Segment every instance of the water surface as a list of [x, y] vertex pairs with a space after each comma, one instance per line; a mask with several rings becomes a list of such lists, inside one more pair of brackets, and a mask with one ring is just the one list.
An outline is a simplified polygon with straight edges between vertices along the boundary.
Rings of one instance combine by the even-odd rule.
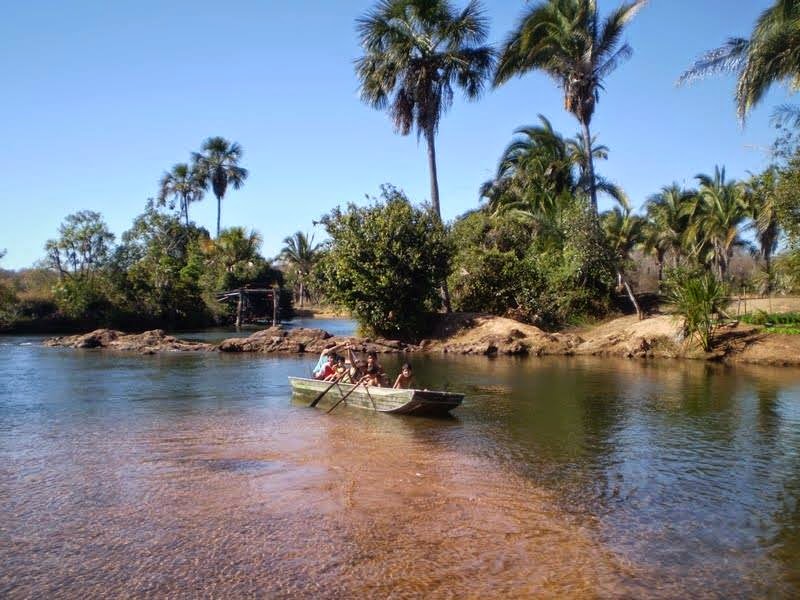
[[[563, 358], [515, 360], [441, 356], [413, 357], [416, 376], [425, 386], [466, 392], [465, 404], [447, 420], [389, 416], [343, 407], [329, 415], [291, 403], [287, 375], [308, 373], [316, 358], [210, 354], [140, 355], [39, 347], [39, 338], [0, 337], [0, 597], [66, 596], [363, 597], [797, 597], [800, 584], [800, 370], [723, 368], [690, 362], [654, 363]], [[386, 357], [386, 370], [396, 374], [400, 358]]]

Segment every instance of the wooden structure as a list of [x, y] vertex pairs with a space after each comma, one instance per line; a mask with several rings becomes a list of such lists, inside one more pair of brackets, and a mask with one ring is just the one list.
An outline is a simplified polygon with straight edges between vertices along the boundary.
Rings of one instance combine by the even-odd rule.
[[253, 288], [245, 287], [226, 291], [217, 294], [217, 300], [221, 302], [227, 302], [236, 300], [237, 304], [236, 313], [236, 328], [240, 327], [242, 323], [244, 314], [250, 304], [249, 300], [250, 296], [260, 295], [271, 301], [272, 305], [272, 326], [276, 326], [278, 322], [280, 295], [280, 287], [266, 288]]
[[444, 415], [461, 404], [463, 400], [464, 394], [436, 391], [357, 386], [346, 383], [337, 383], [331, 387], [331, 382], [305, 378], [289, 377], [294, 396], [299, 401], [308, 403], [325, 390], [330, 387], [319, 403], [319, 407], [330, 408], [346, 394], [345, 405], [386, 413], [422, 415]]

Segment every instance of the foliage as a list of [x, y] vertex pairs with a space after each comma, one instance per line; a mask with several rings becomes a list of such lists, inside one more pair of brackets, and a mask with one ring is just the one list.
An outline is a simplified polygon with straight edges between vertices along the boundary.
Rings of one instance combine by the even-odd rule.
[[202, 200], [205, 185], [196, 165], [191, 167], [184, 163], [178, 163], [173, 166], [171, 171], [164, 174], [159, 184], [158, 205], [163, 206], [169, 202], [170, 209], [174, 209], [177, 201], [180, 215], [184, 216], [186, 228], [189, 226], [189, 204]]
[[281, 252], [281, 257], [289, 267], [289, 272], [293, 281], [297, 286], [298, 290], [297, 295], [301, 308], [305, 300], [309, 295], [307, 280], [320, 256], [320, 249], [318, 244], [314, 244], [313, 234], [310, 238], [305, 234], [297, 230], [293, 236], [286, 237], [283, 241], [285, 245]]
[[440, 119], [452, 103], [455, 86], [460, 87], [469, 99], [478, 97], [494, 66], [494, 53], [490, 46], [482, 45], [488, 34], [488, 23], [477, 1], [471, 1], [460, 13], [446, 0], [380, 0], [376, 6], [356, 22], [364, 55], [356, 61], [356, 71], [361, 84], [361, 97], [364, 102], [379, 110], [387, 109], [397, 131], [406, 136], [415, 126], [418, 136], [424, 135], [428, 146], [432, 194], [431, 199], [435, 215], [441, 218], [435, 160], [434, 139]]
[[494, 79], [494, 85], [498, 86], [517, 76], [521, 76], [533, 70], [540, 70], [552, 77], [563, 90], [565, 108], [576, 117], [582, 127], [582, 137], [592, 210], [597, 213], [596, 187], [592, 151], [592, 139], [589, 127], [604, 79], [625, 59], [633, 53], [628, 43], [619, 44], [625, 25], [629, 23], [644, 4], [646, 0], [636, 0], [623, 4], [601, 21], [595, 0], [544, 0], [526, 10], [515, 29], [509, 34], [503, 45]]
[[439, 309], [440, 303], [437, 287], [447, 274], [450, 255], [445, 232], [436, 215], [430, 209], [413, 207], [403, 192], [384, 185], [380, 199], [365, 207], [349, 204], [346, 210], [337, 207], [321, 220], [330, 238], [330, 249], [314, 269], [326, 295], [330, 300], [349, 309], [362, 327], [381, 335], [414, 339], [426, 332], [428, 312]]
[[712, 336], [718, 321], [717, 316], [727, 297], [727, 292], [724, 285], [712, 274], [708, 272], [688, 271], [681, 269], [671, 271], [667, 281], [668, 296], [670, 301], [674, 306], [676, 313], [684, 318], [684, 327], [687, 335], [691, 337], [697, 337], [704, 351], [711, 351]]
[[742, 120], [752, 108], [759, 103], [773, 83], [788, 81], [794, 90], [800, 80], [800, 35], [797, 24], [800, 17], [800, 3], [795, 0], [774, 0], [773, 5], [761, 13], [749, 38], [731, 38], [724, 45], [713, 50], [698, 59], [690, 69], [681, 76], [680, 83], [722, 72], [735, 72], [737, 76], [735, 99], [739, 116]]
[[59, 229], [60, 238], [48, 240], [45, 247], [48, 266], [64, 277], [73, 278], [90, 278], [97, 274], [106, 264], [114, 238], [99, 213], [92, 211], [80, 211], [66, 217]]
[[536, 229], [530, 221], [520, 220], [509, 214], [489, 215], [483, 212], [470, 213], [457, 221], [452, 228], [451, 244], [456, 249], [450, 281], [453, 292], [454, 307], [458, 310], [481, 311], [510, 316], [548, 328], [557, 327], [607, 313], [614, 282], [614, 258], [603, 237], [593, 223], [593, 219], [584, 201], [574, 200], [565, 206], [555, 231], [544, 234]]
[[746, 314], [739, 318], [744, 322], [757, 325], [763, 325], [768, 333], [777, 333], [789, 335], [800, 335], [800, 312], [774, 313], [768, 313], [762, 310], [759, 310], [755, 313]]
[[241, 146], [237, 143], [232, 143], [221, 137], [210, 137], [202, 144], [202, 153], [193, 153], [193, 163], [192, 170], [196, 179], [201, 183], [201, 187], [205, 189], [210, 186], [218, 202], [217, 213], [217, 237], [221, 234], [221, 204], [229, 185], [236, 191], [241, 188], [249, 174], [247, 170], [239, 165], [242, 155]]

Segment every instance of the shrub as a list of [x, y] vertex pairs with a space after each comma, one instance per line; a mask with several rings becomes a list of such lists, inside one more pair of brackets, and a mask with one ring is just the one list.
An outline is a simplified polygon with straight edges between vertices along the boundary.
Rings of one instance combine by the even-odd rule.
[[676, 312], [684, 318], [684, 326], [686, 334], [691, 337], [696, 336], [704, 351], [711, 351], [711, 338], [718, 322], [717, 316], [723, 303], [727, 297], [727, 292], [723, 284], [716, 279], [712, 274], [706, 272], [700, 273], [677, 269], [670, 274], [667, 281], [668, 298], [674, 305]]

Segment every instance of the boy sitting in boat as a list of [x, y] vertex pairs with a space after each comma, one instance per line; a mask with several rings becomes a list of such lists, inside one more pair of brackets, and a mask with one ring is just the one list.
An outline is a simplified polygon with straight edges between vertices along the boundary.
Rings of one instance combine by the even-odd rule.
[[370, 368], [375, 368], [378, 374], [382, 386], [388, 386], [389, 381], [388, 377], [379, 362], [376, 351], [369, 351], [367, 358], [367, 367], [368, 373]]
[[374, 365], [372, 366], [368, 366], [366, 375], [359, 381], [362, 385], [376, 387], [382, 387], [381, 374]]
[[394, 389], [414, 389], [414, 380], [411, 367], [409, 363], [404, 363], [402, 366], [401, 371], [398, 375], [393, 386]]

